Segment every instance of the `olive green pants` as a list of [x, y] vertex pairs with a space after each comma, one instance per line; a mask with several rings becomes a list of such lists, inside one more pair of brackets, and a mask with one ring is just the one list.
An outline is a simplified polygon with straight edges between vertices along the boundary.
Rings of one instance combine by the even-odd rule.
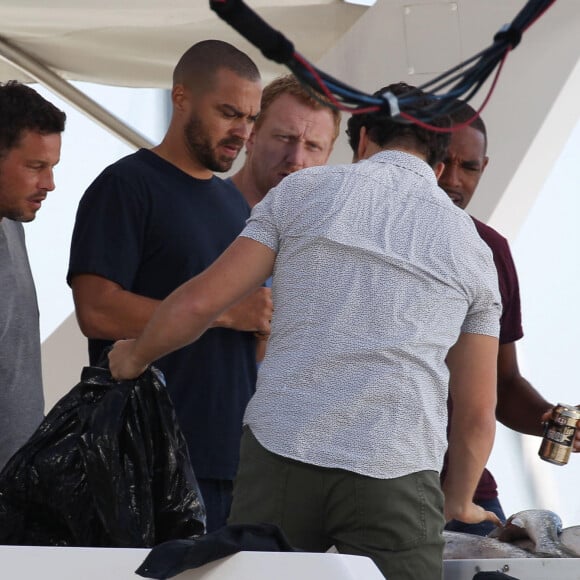
[[247, 427], [242, 438], [240, 467], [234, 485], [233, 503], [228, 524], [271, 523], [280, 527], [292, 545], [305, 551], [326, 552], [333, 544], [340, 553], [369, 556], [388, 580], [442, 580], [443, 528], [443, 499], [437, 472], [425, 471], [387, 480], [373, 478], [338, 469], [323, 468], [288, 459], [270, 452], [261, 446]]

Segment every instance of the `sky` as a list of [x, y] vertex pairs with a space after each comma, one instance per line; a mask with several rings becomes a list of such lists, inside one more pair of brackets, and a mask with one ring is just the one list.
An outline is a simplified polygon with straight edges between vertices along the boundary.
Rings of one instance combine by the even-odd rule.
[[[549, 401], [573, 404], [580, 403], [577, 369], [579, 359], [577, 334], [580, 327], [580, 307], [577, 298], [580, 294], [580, 229], [576, 223], [580, 214], [580, 122], [550, 175], [516, 238], [510, 240], [520, 280], [524, 337], [518, 344], [518, 357], [522, 373]], [[63, 136], [62, 160], [55, 172], [57, 189], [49, 195], [35, 221], [25, 225], [31, 265], [36, 282], [41, 318], [41, 334], [44, 341], [73, 311], [72, 296], [65, 280], [70, 240], [77, 204], [84, 190], [106, 165], [131, 152], [130, 148], [43, 88], [36, 86], [38, 90], [68, 114], [67, 128]], [[523, 509], [538, 508], [551, 509], [560, 515], [565, 525], [580, 525], [580, 495], [576, 491], [580, 475], [580, 456], [573, 456], [568, 466], [560, 467], [543, 462], [538, 456], [540, 438], [519, 435], [499, 425], [496, 442], [488, 465], [498, 481], [504, 511], [509, 515]], [[123, 89], [83, 83], [73, 83], [156, 144], [162, 138], [166, 127], [166, 105], [162, 91], [146, 89]]]

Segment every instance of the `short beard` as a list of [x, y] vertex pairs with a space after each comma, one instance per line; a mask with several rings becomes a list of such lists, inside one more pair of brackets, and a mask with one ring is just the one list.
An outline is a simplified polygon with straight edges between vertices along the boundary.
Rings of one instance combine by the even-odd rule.
[[[21, 222], [29, 222], [35, 219], [36, 215], [35, 213], [30, 216], [26, 214], [19, 210], [17, 210], [12, 207], [7, 207], [3, 208], [0, 202], [0, 221], [4, 218], [14, 221]], [[0, 174], [0, 192], [3, 186]]]
[[0, 209], [0, 220], [6, 218], [12, 221], [26, 223], [33, 221], [36, 217], [36, 213], [29, 216], [21, 212], [16, 211], [8, 209], [4, 210]]
[[[212, 146], [208, 136], [199, 117], [192, 116], [184, 128], [184, 135], [188, 150], [193, 157], [206, 168], [213, 172], [227, 172], [231, 167], [235, 159], [229, 158], [221, 158], [217, 157], [215, 150]], [[233, 137], [219, 142], [218, 145], [231, 144], [243, 146], [244, 141], [238, 138]]]

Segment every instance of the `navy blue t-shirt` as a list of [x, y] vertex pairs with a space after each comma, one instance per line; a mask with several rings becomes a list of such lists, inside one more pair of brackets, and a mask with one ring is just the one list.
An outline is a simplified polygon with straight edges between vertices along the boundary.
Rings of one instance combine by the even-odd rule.
[[[79, 205], [71, 246], [68, 281], [76, 274], [86, 273], [99, 275], [117, 283], [125, 290], [161, 301], [177, 287], [209, 266], [229, 245], [241, 231], [249, 214], [248, 205], [236, 188], [217, 177], [206, 180], [195, 179], [149, 150], [142, 149], [106, 168], [87, 189]], [[165, 374], [168, 391], [173, 401], [181, 428], [187, 441], [196, 476], [202, 478], [233, 479], [237, 469], [243, 414], [256, 385], [255, 339], [252, 333], [216, 328], [209, 330], [194, 343], [160, 359], [154, 363]], [[90, 363], [95, 365], [110, 342], [90, 339], [89, 344]]]

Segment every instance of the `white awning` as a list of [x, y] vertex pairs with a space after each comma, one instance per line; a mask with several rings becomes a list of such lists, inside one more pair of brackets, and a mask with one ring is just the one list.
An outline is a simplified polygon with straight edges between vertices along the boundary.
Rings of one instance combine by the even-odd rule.
[[[266, 79], [288, 71], [283, 67], [263, 58], [259, 51], [224, 22], [210, 8], [207, 0], [50, 0], [1, 0], [0, 5], [0, 38], [66, 79], [136, 87], [170, 87], [172, 70], [181, 54], [196, 41], [215, 38], [230, 42], [253, 57]], [[246, 3], [269, 24], [284, 33], [304, 56], [314, 62], [324, 55], [367, 9], [338, 0], [250, 0]], [[24, 76], [0, 62], [0, 80]], [[0, 47], [0, 55], [6, 53]]]

